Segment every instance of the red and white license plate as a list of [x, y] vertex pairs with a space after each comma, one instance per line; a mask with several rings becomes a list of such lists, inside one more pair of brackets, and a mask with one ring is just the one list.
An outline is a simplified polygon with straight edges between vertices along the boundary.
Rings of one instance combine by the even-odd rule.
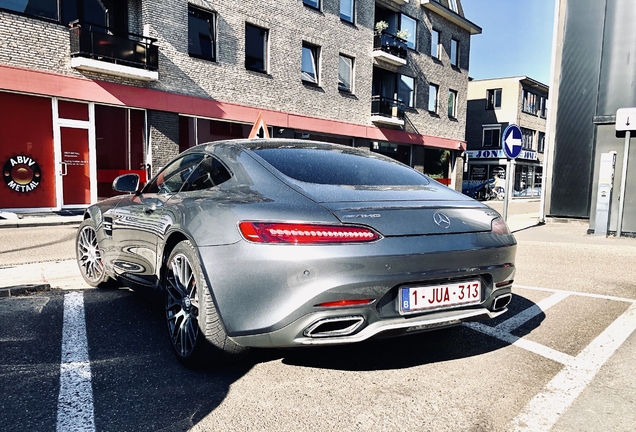
[[479, 304], [481, 301], [481, 284], [479, 280], [470, 280], [461, 282], [438, 285], [419, 286], [409, 287], [402, 287], [398, 297], [400, 314], [404, 314], [424, 310], [449, 308], [468, 305]]

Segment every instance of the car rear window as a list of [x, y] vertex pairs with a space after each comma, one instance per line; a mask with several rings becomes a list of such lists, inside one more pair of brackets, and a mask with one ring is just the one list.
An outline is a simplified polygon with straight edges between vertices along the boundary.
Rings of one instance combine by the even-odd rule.
[[334, 185], [367, 186], [424, 186], [430, 183], [425, 176], [408, 167], [377, 154], [352, 149], [351, 152], [335, 150], [312, 148], [263, 148], [253, 150], [282, 173], [296, 180], [310, 183]]

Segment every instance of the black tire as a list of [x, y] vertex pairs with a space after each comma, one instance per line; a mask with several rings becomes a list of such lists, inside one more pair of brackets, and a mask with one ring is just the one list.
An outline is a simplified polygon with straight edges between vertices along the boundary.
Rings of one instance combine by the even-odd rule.
[[220, 320], [205, 278], [196, 252], [190, 241], [185, 240], [177, 244], [170, 254], [162, 280], [164, 290], [166, 317], [169, 336], [173, 350], [180, 362], [189, 367], [212, 366], [236, 361], [247, 349], [238, 345], [229, 338]]
[[93, 287], [104, 288], [111, 288], [115, 286], [114, 281], [110, 278], [106, 272], [103, 260], [102, 253], [97, 240], [97, 231], [94, 222], [90, 218], [84, 220], [79, 226], [76, 238], [76, 258], [81, 275], [87, 284]]

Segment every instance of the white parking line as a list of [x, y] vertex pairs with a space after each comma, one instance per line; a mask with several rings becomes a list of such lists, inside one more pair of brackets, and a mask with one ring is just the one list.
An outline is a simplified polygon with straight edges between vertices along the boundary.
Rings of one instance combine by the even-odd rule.
[[551, 307], [558, 303], [562, 300], [570, 296], [569, 292], [558, 291], [551, 296], [542, 300], [531, 307], [501, 323], [497, 327], [497, 329], [506, 332], [511, 332], [536, 316], [546, 311]]
[[529, 431], [534, 432], [549, 431], [571, 404], [589, 384], [600, 369], [636, 328], [636, 303], [632, 303], [630, 307], [577, 356], [571, 364], [564, 367], [546, 386], [543, 391], [535, 396], [512, 422], [513, 431]]
[[64, 308], [62, 338], [62, 352], [60, 374], [60, 391], [58, 399], [57, 426], [57, 431], [95, 431], [90, 362], [89, 361], [83, 295], [80, 291], [64, 295]]

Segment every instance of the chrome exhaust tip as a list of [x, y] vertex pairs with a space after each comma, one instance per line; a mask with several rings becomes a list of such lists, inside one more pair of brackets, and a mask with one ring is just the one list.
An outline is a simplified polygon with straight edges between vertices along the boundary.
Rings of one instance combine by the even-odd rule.
[[364, 322], [364, 316], [348, 316], [346, 317], [325, 318], [314, 323], [304, 330], [303, 335], [306, 337], [318, 338], [323, 337], [337, 337], [350, 335], [356, 331]]
[[495, 311], [500, 310], [504, 308], [511, 302], [512, 298], [512, 294], [508, 293], [508, 294], [503, 295], [496, 298], [493, 303], [493, 310]]

